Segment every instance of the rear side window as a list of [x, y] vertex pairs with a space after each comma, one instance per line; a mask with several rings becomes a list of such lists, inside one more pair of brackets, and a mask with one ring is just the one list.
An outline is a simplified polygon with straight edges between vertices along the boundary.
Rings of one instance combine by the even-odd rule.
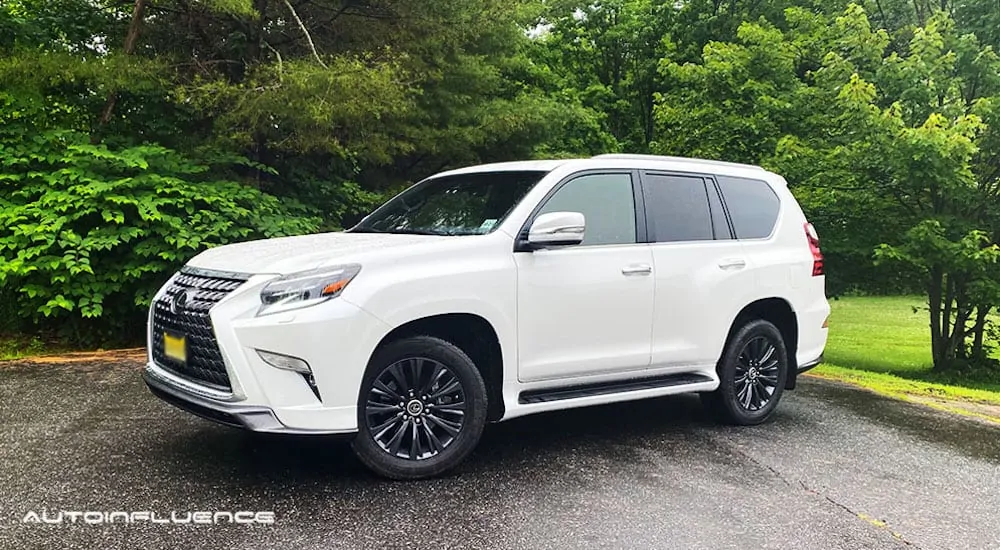
[[656, 242], [667, 242], [713, 240], [713, 224], [705, 180], [699, 177], [648, 173], [643, 176], [647, 221]]
[[771, 234], [777, 220], [780, 205], [780, 201], [774, 191], [766, 182], [754, 179], [725, 176], [717, 176], [717, 180], [723, 195], [727, 207], [738, 239], [753, 239], [766, 238]]

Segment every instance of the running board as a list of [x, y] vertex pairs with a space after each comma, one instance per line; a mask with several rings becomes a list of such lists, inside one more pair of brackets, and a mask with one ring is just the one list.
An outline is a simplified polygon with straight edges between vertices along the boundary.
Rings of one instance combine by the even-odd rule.
[[651, 377], [581, 385], [577, 385], [526, 391], [519, 394], [518, 400], [519, 404], [531, 404], [613, 394], [618, 394], [642, 390], [691, 385], [700, 383], [711, 382], [712, 378], [705, 375], [693, 373], [681, 373]]

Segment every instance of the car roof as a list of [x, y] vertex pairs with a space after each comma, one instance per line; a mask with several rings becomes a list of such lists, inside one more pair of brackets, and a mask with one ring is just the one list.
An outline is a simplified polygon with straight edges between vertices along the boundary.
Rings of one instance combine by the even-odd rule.
[[574, 159], [551, 159], [545, 160], [516, 161], [474, 165], [439, 173], [435, 177], [484, 172], [507, 171], [533, 171], [548, 172]]
[[588, 158], [573, 158], [502, 162], [469, 166], [436, 174], [435, 177], [485, 172], [508, 171], [529, 171], [550, 172], [562, 166], [583, 169], [605, 168], [645, 170], [660, 170], [690, 172], [707, 172], [719, 175], [754, 177], [762, 177], [774, 183], [785, 184], [784, 179], [776, 174], [756, 165], [697, 158], [638, 154], [603, 154]]

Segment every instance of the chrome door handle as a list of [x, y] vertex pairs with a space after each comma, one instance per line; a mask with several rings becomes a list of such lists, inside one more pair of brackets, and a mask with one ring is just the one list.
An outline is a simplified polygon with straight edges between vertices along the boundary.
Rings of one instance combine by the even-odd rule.
[[652, 271], [652, 267], [647, 264], [638, 264], [624, 267], [621, 270], [622, 274], [627, 276], [636, 275], [649, 275]]
[[743, 269], [746, 265], [746, 261], [738, 258], [732, 259], [726, 259], [719, 262], [718, 265], [720, 268], [725, 270], [732, 269]]

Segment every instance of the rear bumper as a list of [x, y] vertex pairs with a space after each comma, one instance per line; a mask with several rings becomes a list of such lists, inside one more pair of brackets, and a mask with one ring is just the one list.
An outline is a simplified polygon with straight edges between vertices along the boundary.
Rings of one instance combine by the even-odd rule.
[[342, 431], [301, 429], [288, 427], [280, 422], [272, 409], [264, 406], [252, 406], [220, 401], [190, 392], [174, 382], [154, 365], [148, 365], [143, 373], [143, 378], [151, 393], [164, 401], [185, 411], [216, 423], [257, 432], [292, 434], [343, 434], [354, 433], [354, 430]]
[[799, 365], [797, 370], [799, 374], [807, 371], [822, 363], [823, 359], [822, 353], [818, 358]]

